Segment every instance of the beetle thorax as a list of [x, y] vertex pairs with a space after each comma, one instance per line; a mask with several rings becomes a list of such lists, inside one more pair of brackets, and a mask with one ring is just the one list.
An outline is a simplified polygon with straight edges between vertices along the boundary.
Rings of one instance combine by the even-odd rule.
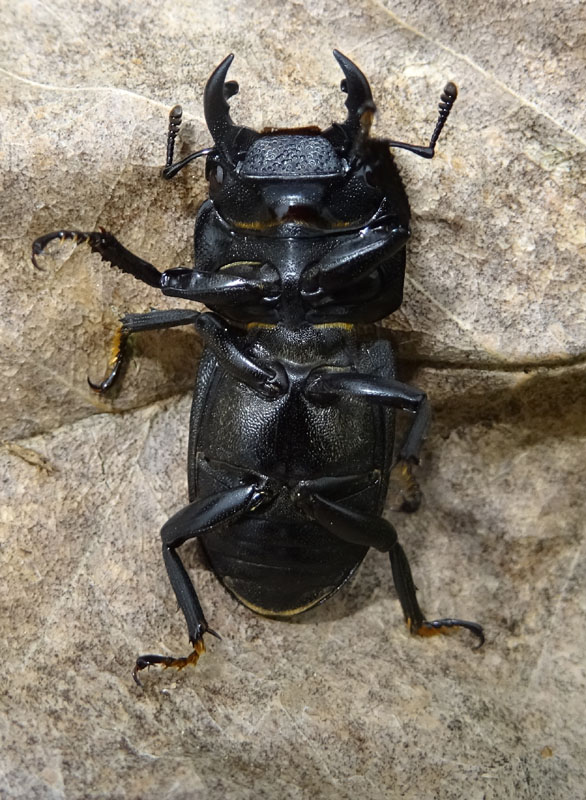
[[250, 147], [240, 167], [240, 175], [258, 179], [278, 179], [293, 180], [297, 178], [330, 178], [343, 175], [347, 166], [327, 139], [318, 135], [287, 134], [265, 135], [256, 140]]

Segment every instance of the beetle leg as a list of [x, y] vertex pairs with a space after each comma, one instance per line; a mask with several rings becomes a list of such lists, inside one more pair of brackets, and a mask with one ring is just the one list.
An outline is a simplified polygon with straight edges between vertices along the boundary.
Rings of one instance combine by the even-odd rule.
[[220, 363], [233, 377], [242, 382], [268, 399], [276, 398], [286, 393], [288, 389], [288, 381], [285, 369], [275, 362], [268, 364], [261, 364], [251, 359], [243, 353], [238, 340], [238, 332], [215, 313], [202, 313], [196, 323], [196, 327], [201, 334], [206, 344], [212, 351]]
[[341, 285], [346, 289], [354, 283], [359, 281], [371, 273], [384, 262], [391, 258], [397, 251], [404, 247], [409, 237], [409, 230], [402, 226], [392, 227], [388, 225], [366, 230], [364, 236], [346, 239], [316, 263], [310, 266], [302, 273], [300, 281], [300, 291], [302, 296], [311, 303], [321, 299], [325, 295], [334, 294]]
[[[138, 686], [143, 686], [137, 672], [154, 665], [162, 665], [164, 668], [173, 667], [179, 670], [191, 664], [196, 665], [201, 654], [206, 651], [204, 640], [200, 637], [193, 645], [194, 649], [188, 656], [176, 658], [169, 656], [164, 656], [156, 654], [146, 654], [138, 657], [132, 673], [134, 680]], [[218, 638], [222, 638], [208, 627], [205, 632], [215, 635]]]
[[297, 487], [294, 494], [294, 500], [297, 506], [310, 518], [339, 538], [351, 543], [375, 548], [384, 552], [389, 551], [397, 541], [397, 535], [392, 525], [382, 517], [367, 515], [331, 501], [311, 489], [311, 482], [301, 482]]
[[161, 529], [163, 557], [171, 585], [187, 623], [189, 638], [194, 650], [188, 657], [176, 658], [151, 654], [141, 656], [137, 659], [133, 674], [135, 681], [140, 684], [137, 672], [153, 664], [160, 664], [166, 668], [171, 666], [180, 669], [191, 663], [196, 664], [200, 654], [206, 650], [202, 636], [206, 633], [218, 636], [208, 625], [192, 582], [176, 549], [186, 541], [201, 536], [212, 529], [227, 525], [245, 513], [258, 507], [273, 496], [275, 488], [266, 478], [259, 478], [256, 482], [234, 488], [194, 501], [175, 514]]
[[410, 462], [400, 458], [393, 466], [390, 473], [390, 477], [397, 484], [402, 500], [401, 505], [392, 510], [410, 513], [417, 511], [420, 506], [422, 498], [422, 493], [419, 484], [412, 471], [413, 466]]
[[239, 272], [238, 265], [226, 265], [220, 270], [212, 272], [201, 272], [187, 268], [175, 268], [167, 270], [161, 277], [160, 288], [164, 295], [200, 302], [211, 307], [223, 307], [229, 309], [241, 304], [262, 302], [266, 306], [272, 306], [278, 300], [281, 289], [278, 274], [270, 265], [259, 262], [244, 262]]
[[89, 385], [96, 392], [103, 393], [112, 387], [118, 376], [125, 359], [125, 347], [130, 334], [138, 332], [194, 324], [207, 345], [230, 374], [267, 398], [273, 398], [283, 395], [288, 390], [288, 382], [285, 370], [276, 363], [262, 365], [244, 355], [238, 344], [238, 331], [215, 314], [179, 309], [154, 311], [141, 314], [130, 314], [123, 317], [120, 325], [113, 338], [107, 374], [100, 383], [94, 383], [88, 378]]
[[314, 520], [329, 532], [343, 540], [389, 553], [393, 577], [398, 597], [402, 607], [406, 622], [411, 633], [426, 636], [447, 632], [454, 628], [460, 627], [471, 631], [479, 640], [478, 648], [484, 643], [483, 629], [478, 623], [452, 618], [444, 618], [430, 621], [425, 619], [416, 598], [416, 590], [407, 558], [399, 542], [394, 527], [384, 518], [363, 514], [331, 501], [316, 493], [309, 491], [307, 485], [300, 484], [295, 495], [295, 500], [298, 506], [309, 518]]
[[293, 492], [293, 501], [302, 503], [303, 497], [314, 495], [327, 495], [330, 500], [344, 499], [365, 490], [376, 486], [381, 478], [381, 472], [378, 468], [373, 471], [343, 476], [330, 476], [298, 482], [295, 486]]
[[32, 250], [32, 261], [34, 266], [39, 269], [38, 258], [44, 251], [50, 242], [56, 240], [70, 240], [78, 244], [87, 243], [93, 252], [100, 254], [102, 259], [122, 271], [151, 286], [159, 288], [161, 274], [153, 265], [130, 252], [110, 233], [101, 228], [100, 231], [86, 232], [67, 230], [56, 231], [37, 238], [33, 243]]
[[416, 598], [416, 588], [414, 584], [409, 563], [401, 544], [397, 543], [389, 553], [393, 578], [397, 592], [404, 614], [406, 622], [410, 632], [422, 636], [429, 636], [449, 632], [454, 628], [465, 628], [475, 635], [479, 641], [474, 649], [480, 648], [485, 640], [483, 629], [481, 625], [475, 622], [452, 618], [445, 618], [429, 621], [425, 619]]
[[414, 413], [414, 417], [398, 453], [398, 462], [418, 463], [419, 455], [430, 421], [430, 407], [424, 392], [399, 381], [374, 375], [350, 372], [329, 372], [323, 369], [314, 371], [309, 377], [306, 385], [305, 394], [312, 399], [322, 401], [342, 395], [362, 398], [369, 402], [380, 404]]
[[[262, 301], [269, 306], [278, 300], [280, 289], [277, 272], [268, 265], [258, 262], [257, 276], [239, 275], [237, 271], [199, 272], [193, 269], [180, 267], [170, 269], [162, 273], [151, 264], [130, 252], [109, 232], [102, 229], [89, 233], [72, 230], [63, 230], [50, 233], [35, 239], [32, 248], [32, 262], [37, 269], [41, 269], [38, 260], [50, 242], [70, 240], [78, 244], [87, 243], [93, 252], [100, 254], [102, 260], [143, 282], [160, 290], [167, 295], [209, 304], [223, 305], [229, 308], [241, 303]], [[245, 262], [248, 267], [251, 262]]]
[[200, 312], [178, 309], [160, 311], [156, 310], [141, 314], [128, 314], [123, 317], [112, 341], [111, 353], [108, 365], [108, 371], [104, 379], [98, 383], [94, 383], [88, 376], [88, 383], [91, 388], [98, 393], [103, 393], [110, 389], [118, 377], [126, 355], [126, 345], [129, 335], [136, 332], [168, 328], [185, 325], [195, 324]]

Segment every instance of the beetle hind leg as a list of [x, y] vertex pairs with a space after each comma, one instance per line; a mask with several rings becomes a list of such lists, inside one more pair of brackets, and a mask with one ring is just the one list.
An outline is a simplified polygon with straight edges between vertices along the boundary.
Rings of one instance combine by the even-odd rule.
[[[203, 638], [200, 638], [193, 643], [193, 651], [187, 657], [179, 657], [165, 656], [154, 654], [146, 654], [138, 657], [132, 673], [133, 678], [137, 685], [143, 686], [138, 676], [138, 672], [153, 665], [160, 665], [165, 669], [172, 667], [181, 670], [191, 664], [195, 666], [197, 663], [201, 654], [206, 650]], [[208, 629], [207, 633], [211, 633], [219, 638], [219, 635], [210, 629]]]
[[480, 648], [484, 643], [485, 639], [482, 626], [478, 623], [454, 618], [443, 618], [430, 621], [425, 619], [416, 597], [416, 590], [407, 556], [398, 541], [389, 552], [393, 578], [409, 631], [414, 635], [429, 636], [448, 633], [457, 628], [463, 628], [469, 630], [479, 641], [474, 649]]
[[190, 664], [196, 664], [205, 647], [203, 637], [206, 633], [220, 638], [218, 634], [209, 627], [193, 584], [179, 556], [178, 548], [189, 539], [197, 538], [212, 530], [227, 526], [247, 512], [255, 509], [272, 498], [277, 488], [266, 479], [259, 476], [257, 480], [205, 497], [195, 500], [183, 508], [167, 521], [161, 530], [163, 558], [171, 585], [187, 624], [189, 639], [194, 649], [188, 656], [179, 658], [152, 654], [138, 656], [133, 672], [134, 681], [140, 686], [138, 672], [152, 665], [182, 669]]
[[416, 598], [416, 590], [409, 563], [403, 549], [399, 543], [395, 529], [387, 520], [381, 517], [368, 515], [348, 508], [340, 503], [331, 501], [316, 491], [317, 482], [304, 482], [298, 486], [295, 496], [296, 505], [310, 518], [314, 520], [330, 533], [343, 540], [389, 553], [394, 583], [410, 633], [426, 636], [449, 632], [457, 628], [465, 628], [479, 639], [477, 647], [481, 647], [484, 642], [484, 635], [482, 627], [479, 623], [453, 618], [443, 618], [430, 621], [425, 618]]

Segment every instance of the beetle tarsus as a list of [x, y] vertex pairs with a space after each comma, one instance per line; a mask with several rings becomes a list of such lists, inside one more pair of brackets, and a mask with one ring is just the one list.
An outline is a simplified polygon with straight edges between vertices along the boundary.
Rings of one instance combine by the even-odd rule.
[[165, 329], [182, 326], [195, 324], [201, 312], [184, 309], [169, 309], [167, 310], [153, 310], [149, 312], [125, 315], [112, 340], [111, 353], [108, 365], [109, 372], [101, 382], [95, 384], [88, 376], [88, 384], [93, 391], [102, 394], [109, 390], [119, 378], [127, 355], [126, 345], [131, 334], [140, 332]]
[[100, 383], [94, 383], [88, 375], [87, 378], [87, 383], [91, 390], [97, 394], [105, 394], [115, 383], [119, 373], [119, 364], [121, 364], [123, 359], [121, 357], [118, 363]]
[[[188, 656], [180, 657], [165, 656], [154, 654], [146, 654], [138, 657], [135, 664], [132, 674], [133, 678], [137, 685], [142, 686], [138, 673], [146, 668], [156, 665], [160, 665], [165, 669], [174, 668], [180, 671], [190, 665], [195, 666], [198, 662], [199, 658], [206, 650], [203, 634], [192, 642], [193, 646], [193, 650]], [[209, 633], [220, 639], [221, 637], [213, 630], [206, 628], [205, 633]]]
[[479, 639], [477, 647], [481, 647], [484, 642], [484, 635], [482, 626], [475, 622], [451, 618], [446, 618], [430, 621], [425, 619], [416, 597], [416, 589], [407, 557], [400, 544], [396, 543], [389, 553], [394, 582], [408, 628], [411, 633], [421, 636], [429, 636], [448, 633], [458, 627], [467, 629]]
[[38, 262], [38, 257], [43, 255], [46, 248], [49, 243], [56, 240], [61, 244], [67, 240], [73, 241], [77, 244], [86, 242], [88, 235], [76, 230], [61, 230], [46, 234], [38, 238], [33, 242], [32, 249], [32, 262], [35, 268], [41, 271], [44, 271]]
[[119, 375], [121, 367], [125, 358], [125, 350], [129, 332], [122, 323], [118, 328], [112, 340], [111, 355], [108, 364], [109, 371], [104, 379], [98, 383], [94, 383], [88, 375], [88, 384], [93, 391], [99, 394], [104, 394], [113, 386]]
[[456, 628], [463, 628], [469, 630], [479, 641], [473, 649], [479, 649], [483, 646], [485, 639], [483, 628], [480, 624], [469, 621], [451, 618], [447, 618], [430, 621], [424, 620], [416, 625], [408, 618], [407, 623], [409, 630], [412, 634], [427, 637], [442, 634], [449, 634]]
[[419, 484], [412, 471], [413, 463], [400, 458], [391, 470], [391, 479], [394, 479], [398, 485], [402, 500], [400, 507], [395, 510], [407, 513], [414, 513], [420, 507], [422, 499], [422, 493]]

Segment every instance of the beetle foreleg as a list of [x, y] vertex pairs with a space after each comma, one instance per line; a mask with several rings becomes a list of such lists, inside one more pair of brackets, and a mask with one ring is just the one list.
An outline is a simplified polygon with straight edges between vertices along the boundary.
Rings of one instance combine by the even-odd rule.
[[[201, 272], [187, 268], [175, 268], [167, 270], [161, 277], [160, 286], [163, 294], [199, 302], [214, 308], [219, 307], [228, 309], [237, 307], [241, 304], [262, 302], [271, 305], [277, 301], [281, 288], [277, 273], [270, 265], [259, 262], [245, 262], [230, 269], [228, 264], [221, 271], [209, 272]], [[240, 272], [237, 267], [241, 266]]]
[[302, 274], [300, 284], [301, 295], [309, 301], [321, 299], [323, 295], [334, 294], [341, 286], [345, 289], [369, 275], [383, 262], [387, 261], [399, 250], [404, 247], [409, 237], [409, 231], [403, 226], [392, 227], [387, 225], [367, 230], [363, 236], [346, 239], [320, 260], [306, 269]]
[[143, 282], [159, 289], [161, 274], [153, 265], [130, 252], [110, 233], [101, 228], [100, 231], [86, 232], [67, 230], [53, 232], [38, 238], [33, 242], [32, 251], [32, 261], [35, 267], [40, 268], [37, 260], [39, 255], [42, 255], [47, 245], [54, 240], [71, 240], [78, 244], [87, 243], [93, 252], [100, 254], [102, 260]]

